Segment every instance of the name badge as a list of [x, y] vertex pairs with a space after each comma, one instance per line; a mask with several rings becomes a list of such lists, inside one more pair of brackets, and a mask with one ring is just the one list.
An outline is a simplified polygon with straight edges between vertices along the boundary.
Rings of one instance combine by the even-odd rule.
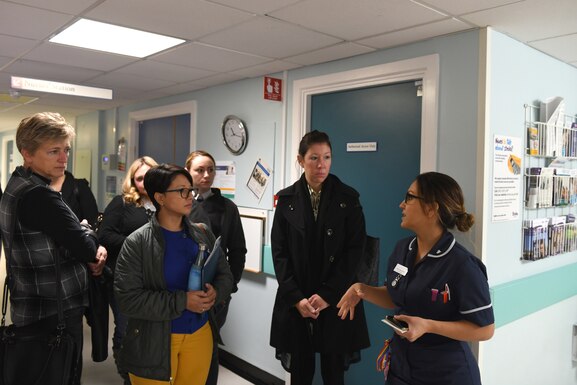
[[403, 276], [405, 276], [408, 272], [408, 268], [402, 265], [397, 263], [394, 269], [394, 273], [395, 272]]

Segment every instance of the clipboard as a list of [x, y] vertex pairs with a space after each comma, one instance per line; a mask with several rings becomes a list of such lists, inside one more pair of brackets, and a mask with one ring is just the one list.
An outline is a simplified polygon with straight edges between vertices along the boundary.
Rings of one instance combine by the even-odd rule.
[[216, 240], [212, 249], [208, 257], [206, 258], [203, 266], [201, 275], [202, 279], [202, 287], [204, 288], [206, 283], [212, 283], [214, 279], [216, 272], [219, 259], [223, 256], [223, 251], [221, 247], [221, 235]]

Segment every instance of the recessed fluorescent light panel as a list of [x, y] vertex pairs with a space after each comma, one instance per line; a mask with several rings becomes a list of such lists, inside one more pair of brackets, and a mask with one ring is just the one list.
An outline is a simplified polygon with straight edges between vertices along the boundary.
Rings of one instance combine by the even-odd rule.
[[58, 34], [49, 40], [50, 42], [96, 50], [141, 58], [146, 57], [169, 48], [183, 43], [186, 40], [161, 35], [137, 30], [85, 19], [81, 19], [69, 27]]

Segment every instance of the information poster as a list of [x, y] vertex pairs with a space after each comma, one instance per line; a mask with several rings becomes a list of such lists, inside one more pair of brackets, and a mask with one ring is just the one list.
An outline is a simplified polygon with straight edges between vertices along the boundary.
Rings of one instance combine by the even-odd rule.
[[493, 144], [494, 148], [493, 173], [492, 210], [492, 222], [509, 221], [518, 219], [520, 215], [519, 210], [520, 205], [522, 174], [523, 176], [521, 160], [523, 155], [523, 149], [522, 140], [519, 138], [500, 135], [495, 135]]
[[254, 167], [250, 177], [247, 183], [248, 188], [252, 191], [259, 200], [262, 198], [264, 192], [269, 181], [272, 170], [267, 166], [259, 159], [256, 163]]
[[223, 196], [230, 199], [234, 199], [235, 195], [236, 177], [236, 173], [235, 162], [231, 161], [216, 161], [216, 169], [215, 178], [213, 183], [213, 187], [219, 188]]

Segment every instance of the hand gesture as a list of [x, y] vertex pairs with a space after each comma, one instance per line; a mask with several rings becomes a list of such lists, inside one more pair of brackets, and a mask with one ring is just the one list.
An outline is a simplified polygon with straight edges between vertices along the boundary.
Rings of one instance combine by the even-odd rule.
[[338, 315], [343, 321], [350, 313], [350, 320], [354, 320], [354, 311], [356, 306], [364, 296], [362, 289], [361, 283], [355, 283], [348, 289], [337, 304], [337, 308], [339, 308]]

